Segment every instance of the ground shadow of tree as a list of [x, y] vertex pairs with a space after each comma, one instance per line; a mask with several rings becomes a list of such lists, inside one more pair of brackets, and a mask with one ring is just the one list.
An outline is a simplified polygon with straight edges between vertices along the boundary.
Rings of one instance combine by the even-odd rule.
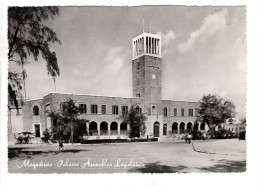
[[50, 156], [62, 153], [78, 153], [84, 151], [89, 151], [91, 150], [83, 149], [66, 149], [62, 151], [61, 152], [57, 150], [58, 151], [51, 151], [53, 150], [46, 151], [42, 151], [26, 150], [23, 149], [30, 149], [28, 148], [11, 148], [13, 149], [8, 149], [8, 158], [10, 159], [14, 159], [18, 158], [22, 160], [27, 159], [32, 159], [34, 155], [41, 155], [45, 157], [48, 156]]
[[160, 162], [155, 162], [153, 163], [148, 163], [144, 165], [146, 166], [142, 167], [134, 168], [129, 170], [128, 172], [132, 172], [132, 173], [136, 172], [141, 173], [175, 173], [179, 172], [184, 169], [188, 167], [182, 166], [177, 166], [173, 167], [165, 165], [160, 165]]
[[221, 159], [223, 160], [219, 160], [216, 165], [208, 167], [200, 168], [201, 170], [211, 172], [245, 172], [246, 170], [246, 161], [235, 161], [227, 160]]

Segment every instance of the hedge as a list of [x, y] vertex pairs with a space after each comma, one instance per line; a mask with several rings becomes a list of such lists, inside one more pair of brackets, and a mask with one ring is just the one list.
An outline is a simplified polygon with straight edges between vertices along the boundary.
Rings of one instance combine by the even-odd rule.
[[87, 140], [83, 140], [82, 139], [81, 144], [92, 144], [107, 143], [120, 143], [135, 142], [153, 142], [158, 141], [158, 138], [148, 138], [150, 139], [144, 138], [138, 138], [136, 139], [130, 139], [132, 140], [126, 139], [103, 139]]
[[135, 139], [131, 139], [131, 142], [153, 142], [158, 141], [158, 138], [147, 138], [149, 139], [145, 138], [137, 138]]

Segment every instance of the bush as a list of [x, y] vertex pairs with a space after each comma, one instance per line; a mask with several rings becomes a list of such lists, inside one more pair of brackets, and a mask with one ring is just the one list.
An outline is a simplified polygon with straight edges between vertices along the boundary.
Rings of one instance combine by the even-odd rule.
[[43, 142], [44, 141], [46, 143], [48, 143], [51, 138], [51, 133], [47, 128], [43, 133], [44, 137], [41, 138]]
[[245, 140], [246, 135], [246, 131], [241, 131], [239, 134], [239, 140]]
[[22, 144], [23, 142], [23, 137], [22, 136], [18, 136], [16, 143], [18, 144]]
[[90, 144], [105, 143], [125, 143], [130, 141], [127, 139], [97, 139], [95, 140], [83, 140], [82, 139], [81, 144]]
[[134, 138], [130, 140], [132, 141], [130, 142], [151, 142], [158, 141], [158, 138], [147, 138], [149, 139], [145, 138]]
[[103, 139], [87, 140], [83, 140], [82, 139], [81, 144], [91, 144], [106, 143], [120, 143], [135, 142], [148, 142], [146, 141], [151, 142], [158, 141], [158, 138], [138, 138], [134, 139], [130, 139], [132, 140], [126, 139]]

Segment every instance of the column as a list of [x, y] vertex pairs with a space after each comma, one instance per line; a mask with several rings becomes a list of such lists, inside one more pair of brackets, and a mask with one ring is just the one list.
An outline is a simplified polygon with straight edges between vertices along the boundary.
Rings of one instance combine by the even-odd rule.
[[159, 38], [158, 41], [158, 55], [161, 55], [161, 42]]
[[155, 37], [154, 42], [155, 40], [154, 44], [155, 42], [154, 49], [154, 54], [157, 55], [157, 39]]
[[152, 49], [151, 54], [153, 54], [154, 41], [153, 37], [152, 39], [151, 37], [151, 47]]
[[100, 124], [97, 124], [98, 136], [100, 136]]
[[111, 125], [110, 127], [111, 124], [112, 123], [108, 124], [108, 135], [110, 138], [110, 131], [111, 127], [110, 129]]
[[177, 130], [178, 132], [177, 131], [178, 135], [178, 139], [180, 139], [180, 124], [177, 125]]
[[143, 53], [146, 53], [146, 37], [143, 37], [143, 42], [144, 44], [143, 51], [144, 49]]
[[149, 55], [151, 52], [151, 37], [149, 37]]
[[89, 122], [86, 122], [86, 128], [87, 134], [89, 137]]
[[117, 128], [118, 132], [118, 136], [120, 136], [120, 124], [118, 124]]
[[134, 59], [135, 56], [134, 55], [135, 50], [134, 52], [134, 44], [135, 42], [133, 40], [132, 45], [132, 49], [133, 55], [132, 53]]

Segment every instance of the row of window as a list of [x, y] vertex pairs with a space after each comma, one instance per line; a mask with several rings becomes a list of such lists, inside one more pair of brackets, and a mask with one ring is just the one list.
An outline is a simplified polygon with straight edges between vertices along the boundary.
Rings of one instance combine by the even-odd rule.
[[[98, 105], [96, 104], [91, 104], [90, 107], [90, 113], [93, 114], [98, 114]], [[87, 112], [87, 108], [86, 104], [79, 104], [79, 112], [82, 114], [86, 114]], [[112, 114], [117, 115], [119, 114], [119, 110], [118, 105], [112, 105]], [[122, 106], [122, 115], [124, 115], [128, 114], [128, 106]], [[107, 114], [107, 110], [106, 107], [108, 106], [104, 105], [101, 105], [101, 114]], [[63, 103], [61, 103], [61, 111], [64, 111], [65, 107]]]
[[[168, 108], [166, 107], [163, 108], [163, 113], [165, 117], [168, 116]], [[188, 109], [188, 116], [193, 117], [194, 115], [193, 110], [195, 109]], [[185, 116], [185, 109], [183, 108], [181, 108], [181, 116]], [[174, 108], [174, 116], [177, 116], [177, 108]], [[196, 107], [195, 111], [195, 115], [196, 117], [198, 113], [198, 109]]]
[[[79, 104], [79, 112], [82, 114], [86, 114], [87, 112], [87, 108], [86, 104]], [[98, 105], [94, 104], [91, 104], [90, 106], [90, 110], [91, 114], [97, 114], [98, 112]], [[119, 113], [118, 105], [112, 105], [112, 114], [116, 115], [120, 114]], [[35, 116], [39, 115], [39, 108], [38, 106], [34, 106], [33, 109], [33, 115]], [[125, 115], [128, 113], [128, 106], [122, 106], [122, 114]], [[106, 105], [101, 105], [101, 114], [105, 114], [107, 113], [106, 109]], [[165, 117], [168, 116], [168, 108], [166, 107], [163, 108], [163, 113]], [[193, 111], [193, 109], [188, 109], [188, 116], [192, 117], [194, 116]], [[65, 110], [65, 106], [62, 101], [60, 106], [60, 110], [63, 111]], [[183, 107], [181, 110], [181, 116], [185, 116], [185, 110]], [[177, 108], [174, 108], [174, 116], [177, 116]], [[152, 114], [153, 112], [154, 114], [153, 110], [157, 109], [156, 108], [155, 106], [152, 106]], [[198, 110], [196, 107], [195, 112], [195, 117], [198, 113]], [[137, 109], [141, 110], [141, 107], [140, 109], [138, 105], [137, 108]]]

